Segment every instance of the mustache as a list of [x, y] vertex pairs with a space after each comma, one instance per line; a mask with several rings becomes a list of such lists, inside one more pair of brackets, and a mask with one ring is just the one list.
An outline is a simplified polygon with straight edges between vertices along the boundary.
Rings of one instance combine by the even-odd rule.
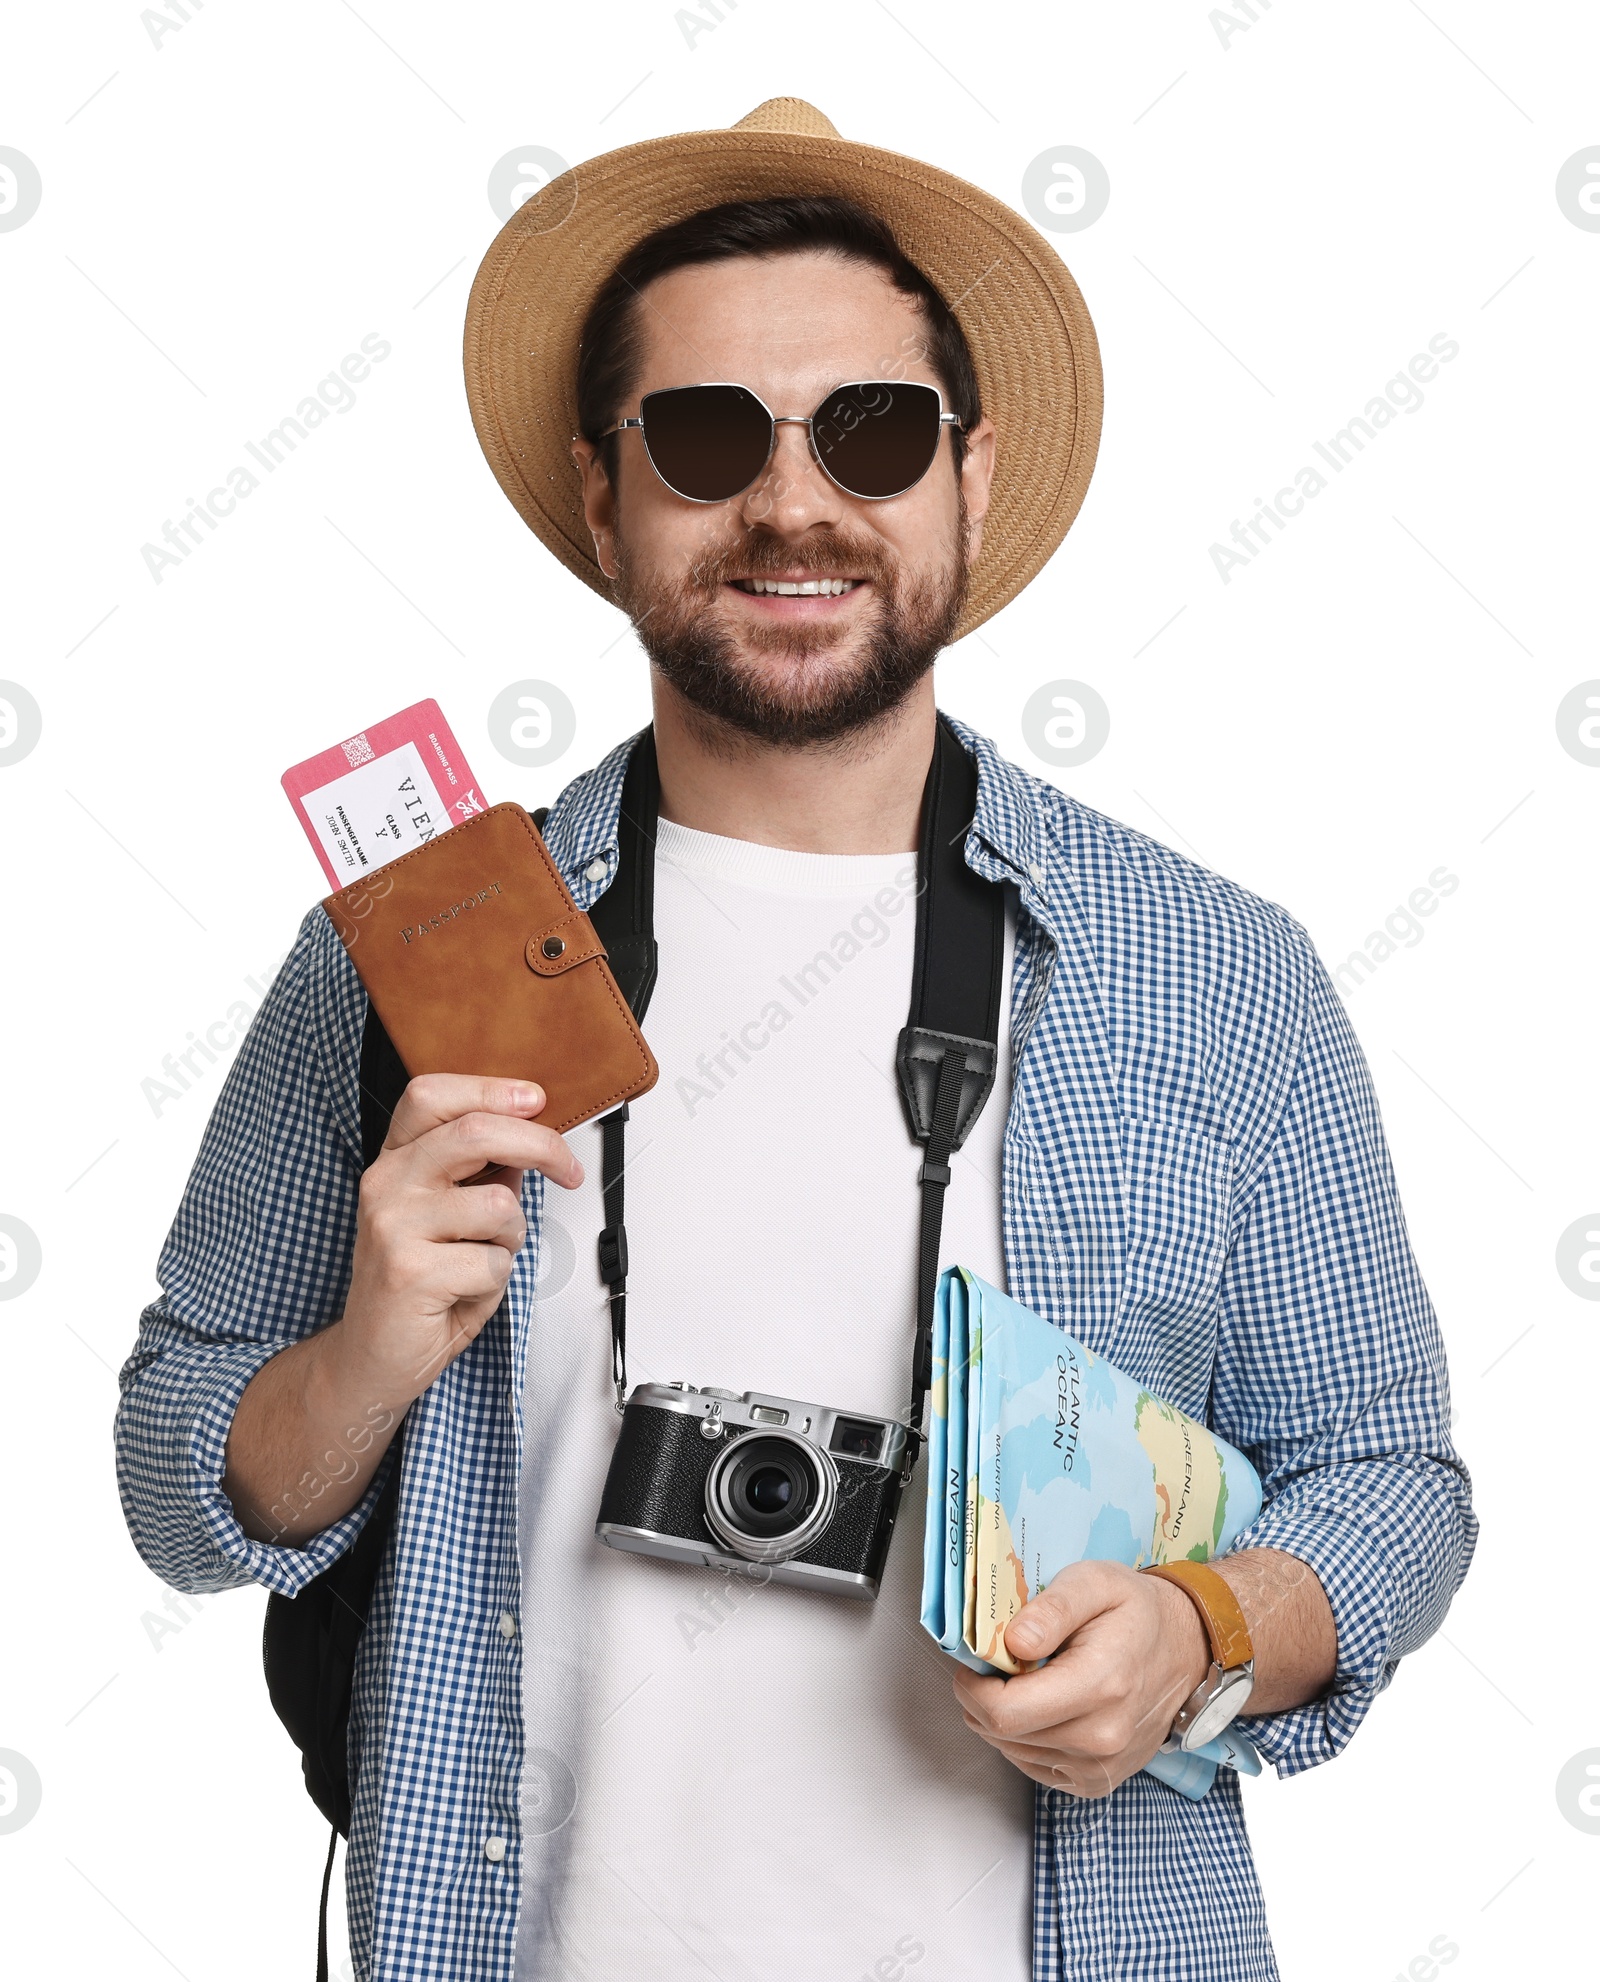
[[886, 590], [893, 576], [893, 562], [880, 547], [864, 539], [828, 536], [797, 545], [767, 533], [753, 532], [739, 542], [700, 554], [689, 567], [688, 581], [710, 597], [723, 584], [736, 579], [800, 573], [815, 578], [847, 577], [867, 580]]

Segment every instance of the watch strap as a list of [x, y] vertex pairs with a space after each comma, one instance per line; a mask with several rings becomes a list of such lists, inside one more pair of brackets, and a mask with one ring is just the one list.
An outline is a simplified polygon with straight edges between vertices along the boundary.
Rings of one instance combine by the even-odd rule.
[[1143, 1572], [1176, 1584], [1191, 1598], [1205, 1624], [1215, 1665], [1225, 1671], [1247, 1664], [1253, 1657], [1252, 1639], [1243, 1612], [1228, 1582], [1214, 1569], [1198, 1562], [1179, 1560], [1145, 1567]]

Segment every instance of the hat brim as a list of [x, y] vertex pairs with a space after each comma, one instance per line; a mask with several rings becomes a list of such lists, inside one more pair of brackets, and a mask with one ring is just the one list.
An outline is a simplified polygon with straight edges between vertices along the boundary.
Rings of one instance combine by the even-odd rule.
[[576, 371], [580, 330], [600, 287], [629, 250], [655, 230], [727, 201], [807, 194], [848, 197], [879, 215], [953, 308], [971, 348], [984, 410], [997, 431], [996, 471], [983, 542], [956, 637], [968, 634], [1016, 596], [1058, 547], [1079, 510], [1094, 465], [1102, 417], [1102, 376], [1094, 328], [1076, 282], [1049, 244], [1005, 204], [966, 181], [901, 155], [839, 138], [738, 129], [682, 134], [632, 145], [578, 165], [540, 189], [502, 226], [481, 263], [468, 300], [464, 340], [465, 383], [474, 429], [495, 476], [527, 525], [570, 571], [609, 599], [612, 588], [595, 557], [570, 448], [577, 424]]

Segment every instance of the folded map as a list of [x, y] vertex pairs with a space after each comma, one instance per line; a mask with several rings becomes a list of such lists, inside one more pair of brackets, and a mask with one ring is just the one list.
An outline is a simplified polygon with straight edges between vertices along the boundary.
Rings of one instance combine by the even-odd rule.
[[[935, 1301], [922, 1623], [943, 1649], [975, 1670], [1012, 1675], [1033, 1668], [1008, 1652], [1003, 1635], [1012, 1617], [1065, 1566], [1083, 1560], [1118, 1561], [1133, 1567], [1179, 1559], [1204, 1561], [1227, 1550], [1260, 1511], [1262, 1483], [1243, 1453], [969, 1271], [956, 1266], [940, 1275]], [[1149, 1771], [1193, 1798], [1208, 1792], [1220, 1763], [1257, 1775], [1261, 1762], [1244, 1736], [1230, 1730], [1194, 1753], [1157, 1753]]]

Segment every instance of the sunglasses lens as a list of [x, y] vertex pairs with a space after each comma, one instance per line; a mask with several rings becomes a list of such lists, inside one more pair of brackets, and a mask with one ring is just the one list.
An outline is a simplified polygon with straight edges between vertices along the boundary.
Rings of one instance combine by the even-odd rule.
[[772, 449], [772, 421], [756, 396], [736, 385], [708, 384], [647, 393], [640, 405], [645, 443], [653, 467], [668, 487], [684, 497], [703, 502], [725, 501], [743, 492], [760, 474]]
[[838, 484], [852, 494], [869, 499], [883, 499], [906, 492], [920, 480], [933, 462], [940, 434], [940, 396], [933, 387], [917, 383], [870, 382], [845, 385], [826, 399], [813, 424], [813, 441], [820, 462]]

